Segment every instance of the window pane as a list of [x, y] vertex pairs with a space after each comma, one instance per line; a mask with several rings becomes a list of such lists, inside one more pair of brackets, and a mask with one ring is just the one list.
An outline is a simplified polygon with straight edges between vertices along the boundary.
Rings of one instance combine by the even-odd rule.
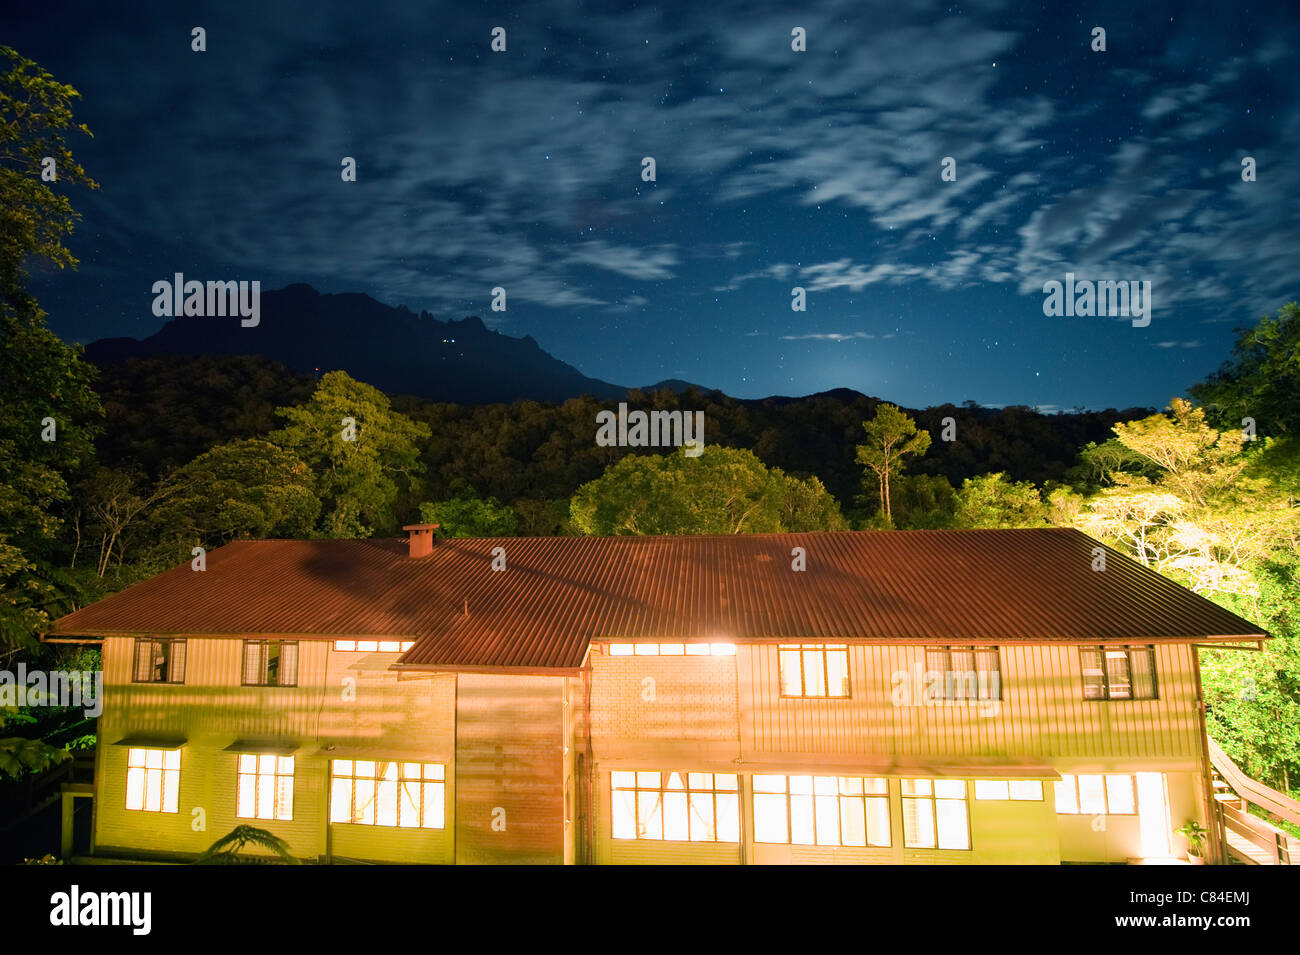
[[716, 643], [710, 645], [712, 655], [717, 656], [728, 656], [735, 655], [736, 651], [735, 644], [731, 643]]
[[657, 789], [660, 785], [661, 774], [657, 772], [636, 772], [637, 786], [643, 788], [650, 788]]
[[975, 796], [976, 800], [1007, 800], [1009, 796], [1009, 788], [1006, 780], [974, 780]]
[[638, 791], [637, 796], [637, 830], [638, 838], [657, 839], [663, 838], [662, 806], [662, 798], [659, 792]]
[[709, 655], [710, 649], [708, 644], [687, 644], [685, 648], [686, 655]]
[[242, 773], [238, 776], [237, 799], [237, 816], [243, 818], [250, 818], [254, 817], [256, 810], [255, 792], [256, 788], [256, 776]]
[[975, 671], [973, 650], [969, 648], [952, 648], [950, 658], [952, 671], [951, 676], [953, 691], [950, 698], [957, 700], [978, 699], [978, 677]]
[[1061, 814], [1078, 814], [1078, 807], [1074, 775], [1063, 774], [1062, 780], [1054, 782], [1055, 791], [1056, 813]]
[[630, 790], [615, 790], [612, 795], [612, 804], [613, 820], [612, 833], [614, 839], [635, 839], [636, 832], [635, 792]]
[[941, 699], [945, 697], [947, 684], [948, 656], [946, 649], [932, 648], [925, 651], [925, 667], [924, 682], [927, 700]]
[[1133, 777], [1128, 775], [1106, 775], [1106, 789], [1109, 814], [1132, 814], [1136, 813], [1136, 807], [1133, 784]]
[[1041, 782], [1037, 780], [1012, 780], [1010, 784], [1010, 795], [1013, 800], [1042, 800], [1043, 796]]
[[611, 656], [620, 656], [633, 655], [634, 649], [633, 644], [611, 644], [609, 648]]
[[1106, 810], [1103, 777], [1099, 775], [1079, 775], [1077, 779], [1078, 783], [1080, 812], [1087, 814], [1104, 814]]
[[668, 792], [663, 795], [663, 823], [664, 827], [663, 838], [672, 841], [689, 841], [687, 794], [683, 792]]
[[866, 798], [867, 833], [869, 845], [888, 847], [891, 843], [891, 831], [889, 807], [889, 799], [881, 797]]
[[1131, 681], [1127, 654], [1123, 651], [1106, 651], [1106, 670], [1109, 689], [1109, 699], [1131, 699]]
[[813, 650], [802, 652], [805, 693], [808, 696], [823, 697], [827, 695], [826, 679], [824, 669], [825, 652]]
[[346, 823], [351, 822], [351, 780], [347, 778], [336, 778], [332, 782], [331, 792], [330, 821], [337, 823]]
[[781, 689], [782, 696], [803, 696], [799, 652], [782, 650], [779, 654]]
[[[846, 846], [863, 846], [867, 845], [866, 832], [865, 799], [854, 796], [840, 796], [839, 801], [839, 815], [842, 844]], [[819, 837], [821, 833], [821, 822], [819, 818]]]
[[962, 780], [943, 779], [934, 781], [934, 795], [940, 798], [964, 799], [966, 792], [966, 783]]
[[423, 827], [441, 829], [445, 827], [445, 784], [441, 782], [424, 782], [424, 810]]
[[684, 655], [685, 649], [683, 644], [678, 643], [676, 644], [659, 644], [660, 655]]
[[386, 779], [377, 783], [376, 807], [375, 816], [377, 826], [396, 826], [397, 822], [398, 802], [398, 782], [394, 779]]
[[277, 777], [276, 812], [276, 818], [280, 820], [292, 820], [292, 813], [294, 780], [292, 775]]
[[757, 793], [753, 796], [754, 806], [755, 840], [759, 842], [778, 843], [788, 843], [786, 796], [782, 795], [773, 795]]
[[840, 845], [839, 820], [839, 808], [840, 798], [836, 795], [817, 795], [815, 801], [816, 841], [818, 845]]
[[400, 785], [399, 826], [404, 827], [417, 827], [421, 824], [420, 813], [420, 783], [403, 781]]
[[714, 785], [717, 790], [736, 791], [738, 787], [737, 778], [737, 774], [714, 774]]
[[809, 795], [790, 795], [790, 802], [791, 842], [797, 844], [814, 844], [815, 821], [814, 814], [813, 797]]
[[737, 793], [722, 793], [715, 796], [715, 801], [717, 816], [717, 837], [719, 841], [734, 842], [739, 842], [739, 811], [738, 807], [739, 797]]
[[934, 847], [935, 841], [934, 823], [932, 816], [933, 801], [929, 799], [904, 797], [903, 802], [903, 811], [905, 847], [927, 848]]
[[1100, 650], [1093, 648], [1082, 648], [1080, 652], [1083, 678], [1084, 699], [1101, 699], [1105, 697], [1105, 683]]
[[828, 695], [834, 697], [843, 697], [849, 694], [848, 680], [848, 651], [829, 651], [827, 655], [828, 685]]
[[144, 779], [145, 769], [137, 767], [128, 768], [127, 776], [126, 799], [126, 808], [130, 810], [144, 810]]
[[787, 784], [786, 777], [778, 775], [760, 775], [753, 775], [752, 784], [755, 793], [785, 793]]
[[901, 782], [903, 795], [925, 795], [927, 796], [931, 794], [931, 781], [927, 779], [903, 779]]
[[1157, 695], [1154, 656], [1154, 649], [1145, 647], [1130, 649], [1130, 658], [1132, 665], [1132, 698], [1137, 699], [1155, 699]]
[[714, 817], [714, 800], [712, 795], [708, 793], [694, 793], [690, 793], [690, 840], [695, 841], [713, 841], [716, 837], [716, 833]]
[[964, 850], [970, 848], [967, 821], [966, 804], [964, 800], [938, 799], [936, 805], [938, 832], [938, 848]]

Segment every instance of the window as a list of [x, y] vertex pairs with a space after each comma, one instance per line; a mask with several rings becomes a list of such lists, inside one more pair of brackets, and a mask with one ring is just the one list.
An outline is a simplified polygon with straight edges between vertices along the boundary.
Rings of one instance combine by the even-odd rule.
[[126, 793], [126, 810], [178, 813], [178, 800], [180, 757], [180, 750], [169, 750], [130, 748], [128, 752], [128, 763]]
[[334, 645], [335, 651], [352, 652], [405, 652], [413, 646], [414, 641], [339, 640], [335, 640]]
[[883, 778], [812, 776], [755, 775], [753, 779], [754, 827], [756, 842], [832, 846], [890, 846], [891, 840], [887, 779]]
[[292, 687], [297, 685], [298, 643], [272, 640], [245, 640], [244, 645], [243, 674], [243, 686], [277, 686]]
[[739, 812], [738, 778], [736, 774], [627, 771], [613, 771], [611, 775], [612, 803], [612, 834], [614, 839], [631, 839], [706, 842], [739, 842]]
[[778, 647], [781, 689], [781, 697], [840, 698], [849, 697], [847, 644], [783, 644]]
[[630, 656], [634, 655], [649, 656], [702, 656], [706, 655], [723, 656], [735, 655], [735, 643], [621, 643], [619, 644], [609, 644], [609, 655], [614, 656]]
[[1037, 780], [976, 780], [974, 784], [976, 800], [985, 800], [1041, 801], [1043, 797], [1042, 783]]
[[902, 794], [905, 848], [971, 849], [969, 831], [965, 781], [944, 779], [903, 779]]
[[186, 640], [182, 638], [137, 638], [135, 646], [135, 661], [133, 681], [140, 683], [163, 683], [180, 684], [184, 682], [186, 647]]
[[998, 700], [1002, 699], [999, 649], [995, 647], [954, 647], [926, 648], [926, 677], [929, 699], [957, 701], [982, 700]]
[[1153, 646], [1109, 648], [1099, 646], [1080, 648], [1083, 679], [1084, 700], [1140, 700], [1157, 698], [1157, 690]]
[[331, 822], [400, 827], [441, 829], [445, 827], [445, 765], [440, 763], [351, 760], [332, 760]]
[[1136, 815], [1135, 781], [1131, 774], [1082, 774], [1078, 776], [1063, 774], [1061, 780], [1055, 783], [1056, 812], [1060, 814], [1117, 815]]
[[237, 801], [237, 818], [293, 820], [294, 757], [269, 754], [240, 754], [238, 762]]

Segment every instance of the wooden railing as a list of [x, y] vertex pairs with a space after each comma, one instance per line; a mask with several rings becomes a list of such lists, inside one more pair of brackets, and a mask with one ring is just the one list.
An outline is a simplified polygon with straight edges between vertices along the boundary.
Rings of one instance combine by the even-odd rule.
[[1290, 865], [1300, 863], [1300, 840], [1249, 811], [1252, 804], [1275, 818], [1300, 827], [1300, 802], [1246, 775], [1223, 751], [1212, 738], [1207, 738], [1210, 760], [1216, 775], [1231, 792], [1215, 792], [1215, 810], [1224, 834], [1228, 854], [1247, 864]]

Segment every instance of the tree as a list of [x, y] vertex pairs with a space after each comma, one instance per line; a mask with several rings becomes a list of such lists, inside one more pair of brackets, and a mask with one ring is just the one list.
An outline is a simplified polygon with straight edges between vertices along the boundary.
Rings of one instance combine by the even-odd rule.
[[155, 539], [187, 558], [192, 547], [199, 544], [211, 548], [239, 538], [295, 538], [311, 536], [322, 507], [315, 493], [315, 475], [296, 455], [264, 440], [246, 439], [219, 445], [195, 458], [161, 483], [160, 490], [166, 500], [156, 509], [152, 523]]
[[671, 455], [628, 455], [606, 470], [601, 477], [580, 487], [571, 500], [571, 522], [581, 533], [591, 535], [632, 534], [723, 534], [844, 529], [845, 523], [837, 505], [815, 477], [805, 481], [787, 476], [781, 469], [769, 469], [750, 451], [710, 445], [697, 457], [687, 457], [683, 450]]
[[884, 403], [878, 407], [875, 418], [862, 424], [868, 438], [867, 443], [857, 446], [857, 462], [873, 471], [878, 481], [880, 498], [886, 522], [892, 524], [892, 511], [890, 493], [890, 476], [902, 470], [905, 456], [924, 454], [930, 445], [930, 433], [924, 430], [918, 431], [915, 422], [895, 405]]
[[323, 504], [321, 530], [325, 537], [366, 537], [377, 531], [391, 533], [397, 530], [397, 510], [419, 492], [418, 475], [423, 472], [416, 442], [430, 438], [429, 427], [393, 411], [388, 398], [375, 387], [356, 381], [340, 370], [325, 374], [311, 398], [301, 405], [279, 408], [276, 413], [287, 421], [286, 426], [268, 435], [268, 440], [302, 459], [316, 476], [316, 494]]
[[1003, 472], [966, 479], [956, 493], [952, 526], [959, 528], [1018, 528], [1047, 526], [1050, 509], [1043, 501], [1039, 489], [1030, 482], [1010, 482]]
[[1235, 595], [1219, 595], [1215, 601], [1258, 624], [1272, 635], [1260, 653], [1205, 650], [1201, 652], [1203, 689], [1207, 705], [1207, 723], [1210, 735], [1252, 777], [1268, 780], [1285, 792], [1300, 788], [1300, 555], [1282, 552], [1257, 568], [1258, 597], [1245, 598]]
[[422, 522], [440, 524], [439, 534], [446, 537], [507, 537], [515, 535], [518, 524], [518, 516], [513, 509], [502, 504], [495, 498], [481, 499], [466, 493], [446, 501], [421, 504], [420, 509]]
[[1290, 302], [1283, 306], [1275, 317], [1263, 317], [1254, 328], [1239, 330], [1232, 358], [1204, 382], [1192, 387], [1189, 393], [1205, 406], [1215, 425], [1227, 429], [1241, 429], [1246, 418], [1254, 419], [1259, 436], [1300, 436], [1300, 304]]

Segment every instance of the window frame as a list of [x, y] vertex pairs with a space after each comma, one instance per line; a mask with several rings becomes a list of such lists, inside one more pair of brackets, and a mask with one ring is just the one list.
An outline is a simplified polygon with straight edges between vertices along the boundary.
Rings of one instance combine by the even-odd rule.
[[[293, 754], [242, 752], [236, 755], [236, 785], [235, 814], [237, 819], [255, 819], [273, 821], [293, 821], [293, 812], [296, 795], [296, 762]], [[251, 776], [253, 780], [253, 814], [247, 815], [240, 812], [240, 798], [242, 790], [242, 781], [245, 776]], [[259, 795], [266, 780], [272, 788], [272, 800], [271, 815], [261, 815]], [[280, 781], [285, 778], [289, 779], [287, 815], [280, 815], [281, 789]], [[261, 762], [264, 757], [275, 760], [270, 773], [262, 771]], [[252, 772], [246, 772], [242, 763], [246, 757], [254, 760]], [[287, 773], [281, 771], [282, 763], [285, 759], [289, 760], [289, 769]]]
[[[908, 777], [900, 780], [900, 789], [902, 812], [904, 849], [916, 849], [951, 852], [973, 852], [973, 843], [971, 821], [971, 791], [966, 779], [959, 780], [915, 777]], [[962, 847], [947, 847], [939, 845], [940, 839], [940, 831], [938, 823], [938, 803], [941, 799], [945, 802], [958, 802], [962, 803], [966, 845]], [[907, 800], [920, 800], [928, 802], [935, 845], [909, 844], [907, 833]], [[936, 782], [962, 782], [962, 797], [938, 796]], [[905, 792], [905, 782], [924, 782], [929, 784], [929, 794], [909, 794]]]
[[[926, 676], [934, 672], [943, 673], [944, 679], [940, 687], [926, 687], [927, 703], [942, 702], [975, 704], [1003, 701], [1003, 686], [1000, 645], [941, 645], [923, 647]], [[973, 672], [975, 676], [975, 696], [955, 695], [959, 685], [952, 663], [953, 651], [970, 653], [974, 669], [963, 673]], [[979, 664], [979, 651], [991, 652], [996, 663], [996, 670], [981, 671]], [[943, 653], [944, 666], [936, 672], [931, 666], [929, 658], [932, 653]], [[996, 681], [980, 679], [982, 671], [996, 676]], [[966, 684], [964, 680], [960, 684], [964, 691]]]
[[[329, 825], [357, 825], [396, 830], [416, 829], [430, 831], [446, 831], [448, 826], [447, 785], [447, 763], [436, 761], [373, 758], [375, 759], [330, 759], [329, 764], [329, 789], [328, 812]], [[378, 773], [382, 764], [392, 764], [398, 766], [397, 784], [396, 823], [390, 824], [379, 821], [380, 784], [389, 781]], [[404, 783], [418, 783], [419, 804], [416, 808], [417, 824], [413, 826], [402, 826], [402, 784]], [[426, 795], [431, 785], [437, 786], [441, 803], [441, 825], [431, 826], [423, 825], [426, 812]], [[373, 782], [373, 790], [370, 800], [372, 821], [357, 818], [357, 780]], [[349, 799], [347, 819], [335, 819], [336, 780], [349, 780]], [[373, 763], [374, 775], [356, 775], [357, 763]], [[404, 777], [406, 765], [419, 765], [421, 774], [418, 780]], [[340, 763], [348, 763], [349, 771], [340, 775], [338, 769]], [[438, 767], [440, 775], [428, 776], [428, 767]]]
[[[123, 790], [124, 811], [179, 814], [179, 783], [181, 756], [180, 749], [163, 749], [156, 747], [129, 747], [127, 753], [126, 780]], [[132, 770], [139, 770], [143, 773], [140, 793], [141, 805], [137, 807], [131, 805], [131, 787], [130, 783]], [[159, 809], [148, 809], [149, 778], [156, 773], [159, 790]], [[160, 767], [148, 767], [148, 753], [156, 752], [162, 754]], [[167, 809], [169, 783], [173, 788], [174, 808]], [[175, 768], [167, 767], [168, 757], [170, 753], [176, 753]], [[145, 754], [141, 763], [137, 765], [131, 764], [135, 753]]]
[[[638, 841], [685, 844], [739, 845], [743, 838], [743, 816], [741, 812], [742, 784], [741, 776], [736, 773], [697, 772], [677, 770], [613, 770], [610, 774], [610, 839], [619, 842], [634, 842]], [[668, 793], [685, 795], [687, 806], [687, 839], [670, 839], [665, 835], [664, 816], [664, 797]], [[691, 795], [711, 795], [713, 839], [692, 838], [691, 815]], [[640, 797], [642, 793], [658, 794], [659, 836], [641, 834]], [[615, 807], [617, 800], [616, 793], [633, 793], [632, 804], [634, 836], [614, 836], [616, 828]], [[735, 798], [736, 839], [723, 838], [719, 833], [719, 796]], [[691, 787], [691, 775], [706, 775], [712, 777], [711, 787]], [[719, 775], [735, 777], [735, 789], [719, 789], [717, 781]], [[667, 789], [667, 778], [674, 774], [681, 775], [684, 789]], [[656, 772], [659, 776], [658, 786], [641, 785], [641, 775]], [[632, 786], [615, 784], [615, 776], [621, 773], [631, 773]]]
[[[247, 687], [271, 687], [294, 688], [298, 686], [297, 682], [300, 656], [300, 642], [295, 640], [267, 639], [244, 639], [241, 669], [241, 685]], [[260, 681], [250, 683], [247, 678], [249, 665], [248, 656], [250, 649], [254, 644], [264, 647], [266, 652], [262, 658], [260, 666]], [[294, 646], [292, 682], [284, 682], [284, 650], [285, 646]], [[268, 682], [267, 678], [270, 667], [270, 647], [273, 643], [276, 648], [276, 662], [277, 678], [276, 682]]]
[[[1079, 656], [1081, 673], [1082, 699], [1086, 702], [1142, 702], [1160, 699], [1159, 685], [1154, 644], [1135, 644], [1122, 646], [1094, 645], [1080, 645]], [[1112, 696], [1112, 683], [1106, 654], [1124, 652], [1124, 663], [1126, 670], [1129, 694], [1125, 696]], [[1150, 679], [1150, 695], [1134, 696], [1135, 688], [1133, 658], [1135, 652], [1148, 654]], [[1090, 696], [1087, 660], [1088, 653], [1096, 653], [1100, 657], [1101, 695]]]
[[[143, 685], [184, 685], [185, 675], [188, 654], [187, 637], [136, 637], [133, 650], [132, 669], [132, 683]], [[164, 643], [167, 647], [164, 663], [169, 677], [173, 676], [173, 670], [180, 669], [178, 678], [156, 679], [140, 679], [142, 652], [146, 645], [161, 647]], [[158, 669], [157, 654], [155, 650], [149, 671], [151, 675], [156, 674]], [[176, 650], [178, 643], [181, 648], [178, 668]]]
[[[1109, 816], [1138, 816], [1138, 795], [1136, 773], [1061, 773], [1062, 779], [1053, 782], [1053, 792], [1054, 810], [1057, 815], [1084, 816], [1104, 815]], [[1097, 777], [1101, 779], [1101, 790], [1104, 809], [1100, 812], [1082, 809], [1078, 781], [1081, 776]], [[1131, 811], [1119, 812], [1112, 811], [1110, 807], [1111, 797], [1110, 777], [1123, 777], [1129, 781], [1129, 792], [1133, 807]], [[1064, 784], [1068, 778], [1071, 782], [1071, 788], [1073, 811], [1061, 811], [1056, 787]]]
[[[777, 679], [780, 699], [792, 700], [852, 700], [849, 645], [828, 643], [779, 643], [777, 647]], [[821, 660], [823, 686], [827, 687], [827, 693], [809, 693], [805, 661], [807, 653], [818, 653]], [[786, 688], [784, 654], [797, 651], [800, 671], [799, 678], [801, 694], [787, 694]], [[843, 654], [843, 694], [830, 694], [829, 658], [831, 653]]]
[[[781, 845], [816, 848], [889, 849], [893, 847], [893, 823], [892, 802], [888, 777], [868, 776], [831, 776], [800, 773], [760, 773], [750, 775], [751, 814], [755, 845]], [[777, 842], [759, 838], [757, 823], [758, 814], [757, 801], [759, 796], [774, 796], [783, 798], [785, 809], [785, 841]], [[837, 842], [827, 843], [818, 840], [817, 816], [817, 798], [832, 798], [828, 793], [817, 794], [816, 779], [830, 779], [836, 782], [836, 808]], [[843, 799], [856, 799], [862, 801], [864, 845], [860, 846], [844, 842], [844, 816], [842, 805]], [[794, 798], [812, 799], [812, 842], [794, 841], [794, 820], [792, 802]], [[883, 801], [885, 808], [885, 843], [871, 842], [873, 833], [870, 825], [869, 800]], [[784, 792], [760, 791], [754, 785], [754, 775], [781, 778], [784, 782]], [[808, 794], [792, 792], [791, 781], [795, 777], [807, 777], [812, 780], [812, 792]], [[862, 784], [863, 793], [844, 793], [842, 783], [844, 779], [857, 780]], [[867, 792], [867, 781], [884, 782], [884, 792]]]

